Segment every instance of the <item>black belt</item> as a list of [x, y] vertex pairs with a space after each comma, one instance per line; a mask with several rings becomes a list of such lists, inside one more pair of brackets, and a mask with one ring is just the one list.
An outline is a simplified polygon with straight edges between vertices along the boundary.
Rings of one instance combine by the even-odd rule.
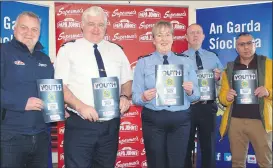
[[216, 101], [212, 100], [207, 100], [209, 101], [199, 101], [196, 103], [194, 104], [212, 104]]

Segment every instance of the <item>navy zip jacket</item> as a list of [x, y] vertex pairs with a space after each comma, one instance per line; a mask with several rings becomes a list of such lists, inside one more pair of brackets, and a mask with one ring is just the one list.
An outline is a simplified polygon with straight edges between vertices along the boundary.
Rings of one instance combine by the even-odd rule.
[[49, 57], [41, 51], [43, 47], [38, 41], [35, 47], [33, 53], [30, 52], [26, 45], [13, 38], [10, 42], [1, 44], [1, 118], [1, 131], [19, 134], [24, 134], [33, 135], [45, 130], [49, 127], [44, 121], [43, 118], [42, 111], [25, 111], [26, 103], [30, 97], [38, 97], [38, 92], [36, 82], [37, 79], [52, 79], [54, 76], [54, 69]]

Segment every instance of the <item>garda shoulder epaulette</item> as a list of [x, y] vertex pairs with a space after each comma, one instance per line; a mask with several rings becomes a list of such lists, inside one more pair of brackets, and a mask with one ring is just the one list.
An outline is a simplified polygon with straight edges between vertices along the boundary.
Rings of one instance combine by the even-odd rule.
[[178, 53], [174, 52], [174, 53], [176, 56], [189, 57], [188, 55], [182, 53]]
[[75, 42], [77, 40], [75, 39], [68, 41], [63, 43], [61, 46], [62, 48], [65, 44]]
[[138, 57], [138, 60], [143, 58], [148, 57], [152, 55], [152, 53], [144, 56], [142, 56]]
[[108, 42], [115, 44], [121, 48], [123, 51], [123, 47], [120, 45], [111, 41]]

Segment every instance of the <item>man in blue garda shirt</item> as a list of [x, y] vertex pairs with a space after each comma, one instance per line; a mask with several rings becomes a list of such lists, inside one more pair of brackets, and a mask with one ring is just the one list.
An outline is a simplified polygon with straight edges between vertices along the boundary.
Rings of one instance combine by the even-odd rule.
[[[148, 166], [150, 168], [183, 168], [187, 148], [187, 144], [190, 130], [190, 116], [189, 111], [190, 103], [199, 99], [200, 95], [198, 88], [197, 77], [191, 62], [187, 57], [179, 56], [172, 52], [171, 49], [173, 42], [173, 29], [171, 23], [164, 21], [159, 21], [154, 26], [152, 31], [154, 40], [153, 43], [156, 47], [156, 51], [149, 55], [142, 57], [139, 59], [134, 72], [133, 89], [133, 103], [144, 107], [142, 113], [142, 120], [143, 134]], [[184, 105], [180, 106], [156, 106], [155, 72], [155, 65], [162, 65], [165, 59], [167, 60], [169, 64], [183, 64], [184, 68], [183, 75], [184, 81], [181, 87], [184, 87], [185, 94], [184, 95]]]
[[[185, 168], [192, 168], [192, 161], [191, 159], [195, 144], [194, 141], [196, 129], [197, 128], [201, 151], [202, 161], [202, 168], [215, 168], [215, 126], [216, 118], [217, 106], [214, 101], [198, 101], [192, 103], [191, 108], [191, 130], [188, 147], [187, 156], [185, 162]], [[201, 48], [204, 37], [203, 30], [201, 26], [197, 24], [193, 24], [188, 27], [187, 31], [186, 38], [189, 44], [189, 49], [183, 53], [188, 55], [194, 65], [194, 70], [203, 69], [213, 69], [215, 76], [215, 81], [219, 82], [221, 70], [223, 69], [223, 67], [215, 53], [210, 52]]]

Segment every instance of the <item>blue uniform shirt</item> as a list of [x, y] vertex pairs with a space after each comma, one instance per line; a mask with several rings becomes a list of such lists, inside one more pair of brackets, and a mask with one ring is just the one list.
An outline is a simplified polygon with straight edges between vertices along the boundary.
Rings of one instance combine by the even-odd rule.
[[[156, 100], [155, 98], [150, 101], [143, 102], [141, 98], [143, 92], [149, 89], [155, 88], [155, 65], [163, 64], [163, 55], [157, 52], [155, 52], [150, 55], [142, 58], [138, 60], [137, 64], [134, 71], [134, 77], [132, 89], [133, 95], [132, 100], [133, 98], [133, 103], [137, 105], [144, 106], [147, 108], [157, 111], [161, 110], [176, 111], [186, 110], [190, 107], [190, 103], [199, 99], [200, 97], [200, 93], [198, 87], [197, 77], [194, 69], [190, 60], [186, 57], [178, 56], [172, 52], [168, 52], [168, 60], [169, 64], [182, 64], [184, 67], [184, 81], [192, 81], [194, 86], [193, 89], [193, 95], [189, 96], [184, 92], [184, 106], [156, 106]], [[182, 88], [182, 83], [181, 86]]]
[[[205, 69], [213, 69], [217, 68], [221, 71], [223, 70], [223, 66], [220, 61], [218, 57], [217, 57], [215, 53], [208, 51], [204, 49], [200, 48], [201, 49], [198, 49], [199, 54], [202, 61], [203, 67]], [[196, 51], [194, 49], [190, 48], [184, 52], [182, 53], [189, 56], [189, 60], [190, 58], [193, 62], [194, 69], [196, 70], [198, 69], [196, 63], [196, 58], [195, 53]]]
[[38, 97], [38, 93], [36, 81], [38, 79], [52, 79], [54, 76], [54, 69], [49, 57], [41, 51], [42, 45], [38, 42], [35, 47], [33, 53], [28, 50], [27, 46], [13, 38], [10, 42], [1, 44], [1, 116], [4, 115], [1, 124], [1, 131], [6, 131], [21, 134], [27, 134], [32, 135], [47, 129], [47, 124], [45, 124], [42, 113], [41, 111], [25, 111], [25, 107], [29, 97]]

